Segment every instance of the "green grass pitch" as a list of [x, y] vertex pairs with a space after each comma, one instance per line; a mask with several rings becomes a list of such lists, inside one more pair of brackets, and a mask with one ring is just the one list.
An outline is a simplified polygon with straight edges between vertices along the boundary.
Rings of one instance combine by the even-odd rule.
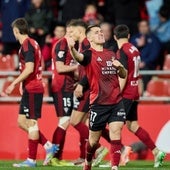
[[[18, 168], [12, 167], [12, 164], [15, 162], [16, 164], [16, 161], [11, 161], [0, 160], [0, 170], [32, 170], [34, 169], [39, 170], [82, 170], [82, 167], [70, 166], [64, 167], [60, 167], [42, 166], [42, 162], [40, 161], [38, 161], [37, 167], [33, 168]], [[151, 161], [130, 161], [127, 166], [123, 167], [119, 167], [119, 170], [170, 170], [170, 161], [165, 161], [162, 167], [158, 168], [153, 168], [153, 162]], [[110, 168], [103, 168], [93, 167], [92, 170], [110, 170]]]

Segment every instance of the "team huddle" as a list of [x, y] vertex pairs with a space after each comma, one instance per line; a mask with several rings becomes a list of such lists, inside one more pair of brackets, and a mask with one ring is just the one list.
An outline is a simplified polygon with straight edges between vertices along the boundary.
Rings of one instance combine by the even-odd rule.
[[66, 27], [66, 35], [54, 44], [52, 51], [52, 94], [55, 108], [58, 119], [58, 124], [53, 134], [52, 143], [43, 135], [38, 126], [38, 120], [41, 116], [41, 109], [43, 97], [43, 93], [41, 59], [41, 54], [39, 46], [36, 41], [28, 36], [28, 25], [24, 18], [18, 18], [12, 24], [13, 32], [15, 37], [21, 45], [19, 52], [20, 62], [20, 69], [21, 73], [11, 84], [6, 90], [6, 94], [10, 94], [15, 87], [16, 84], [21, 83], [20, 91], [22, 95], [18, 119], [18, 123], [20, 127], [28, 133], [28, 144], [29, 152], [26, 161], [12, 165], [15, 167], [36, 167], [36, 160], [37, 148], [39, 143], [43, 146], [46, 152], [46, 156], [43, 165], [60, 166], [66, 164], [62, 157], [67, 127], [71, 124], [78, 132], [80, 136], [80, 156], [78, 160], [74, 162], [74, 166], [83, 163], [83, 170], [91, 170], [92, 166], [97, 166], [103, 157], [96, 155], [97, 150], [101, 150], [102, 154], [106, 154], [108, 150], [100, 145], [99, 140], [101, 136], [107, 140], [110, 144], [110, 152], [111, 170], [118, 170], [121, 154], [122, 145], [121, 140], [121, 132], [125, 122], [128, 129], [138, 137], [152, 152], [154, 156], [154, 167], [160, 167], [165, 157], [165, 153], [161, 151], [157, 148], [147, 132], [138, 124], [137, 110], [139, 95], [138, 88], [139, 72], [140, 54], [137, 48], [132, 45], [129, 41], [129, 28], [125, 25], [119, 25], [114, 28], [114, 37], [118, 46], [118, 50], [116, 53], [103, 47], [105, 42], [104, 35], [99, 25], [92, 25], [88, 26], [81, 20], [71, 20]]

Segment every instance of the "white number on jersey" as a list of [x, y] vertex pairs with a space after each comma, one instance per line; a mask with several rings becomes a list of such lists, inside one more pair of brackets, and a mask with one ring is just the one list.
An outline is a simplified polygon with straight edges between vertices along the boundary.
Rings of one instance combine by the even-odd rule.
[[133, 77], [135, 78], [139, 76], [139, 66], [141, 59], [140, 61], [140, 56], [135, 56], [134, 58], [133, 56], [134, 66], [134, 72]]

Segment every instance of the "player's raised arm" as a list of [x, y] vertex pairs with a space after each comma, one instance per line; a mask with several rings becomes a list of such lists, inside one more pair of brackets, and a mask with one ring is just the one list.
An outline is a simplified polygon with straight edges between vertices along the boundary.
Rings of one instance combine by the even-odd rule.
[[84, 59], [84, 55], [81, 53], [80, 53], [74, 48], [75, 44], [74, 40], [73, 39], [69, 37], [68, 39], [67, 37], [67, 42], [70, 49], [70, 51], [73, 57], [76, 61], [81, 63]]

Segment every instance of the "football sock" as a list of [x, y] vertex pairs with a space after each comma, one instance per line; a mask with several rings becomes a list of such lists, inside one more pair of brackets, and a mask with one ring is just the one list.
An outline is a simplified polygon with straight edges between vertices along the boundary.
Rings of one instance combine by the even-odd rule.
[[86, 145], [86, 159], [87, 163], [90, 163], [91, 165], [92, 159], [96, 150], [98, 146], [98, 144], [94, 145], [95, 146], [90, 146], [89, 142], [87, 142]]
[[74, 126], [74, 128], [79, 132], [80, 138], [80, 158], [83, 158], [84, 160], [85, 156], [85, 148], [87, 140], [88, 140], [89, 131], [88, 127], [83, 123], [81, 122]]
[[120, 165], [119, 164], [121, 153], [122, 143], [121, 145], [121, 140], [111, 140], [110, 142], [111, 146], [110, 149], [111, 163], [111, 167], [116, 166]]
[[44, 146], [47, 142], [47, 140], [43, 134], [42, 135], [41, 131], [39, 131], [39, 143]]
[[109, 130], [105, 128], [106, 129], [102, 130], [102, 137], [109, 143], [110, 143]]
[[61, 160], [62, 158], [62, 154], [64, 146], [66, 133], [66, 130], [62, 129], [61, 127], [57, 127], [53, 135], [53, 138], [52, 143], [60, 145], [59, 146], [59, 151], [53, 156]]
[[37, 151], [39, 140], [36, 140], [28, 139], [28, 146], [29, 150], [28, 154], [28, 158], [35, 160], [36, 160]]
[[148, 148], [152, 150], [155, 148], [156, 148], [156, 147], [153, 141], [150, 137], [150, 136], [147, 131], [140, 127], [139, 127], [137, 131], [136, 130], [135, 134]]

